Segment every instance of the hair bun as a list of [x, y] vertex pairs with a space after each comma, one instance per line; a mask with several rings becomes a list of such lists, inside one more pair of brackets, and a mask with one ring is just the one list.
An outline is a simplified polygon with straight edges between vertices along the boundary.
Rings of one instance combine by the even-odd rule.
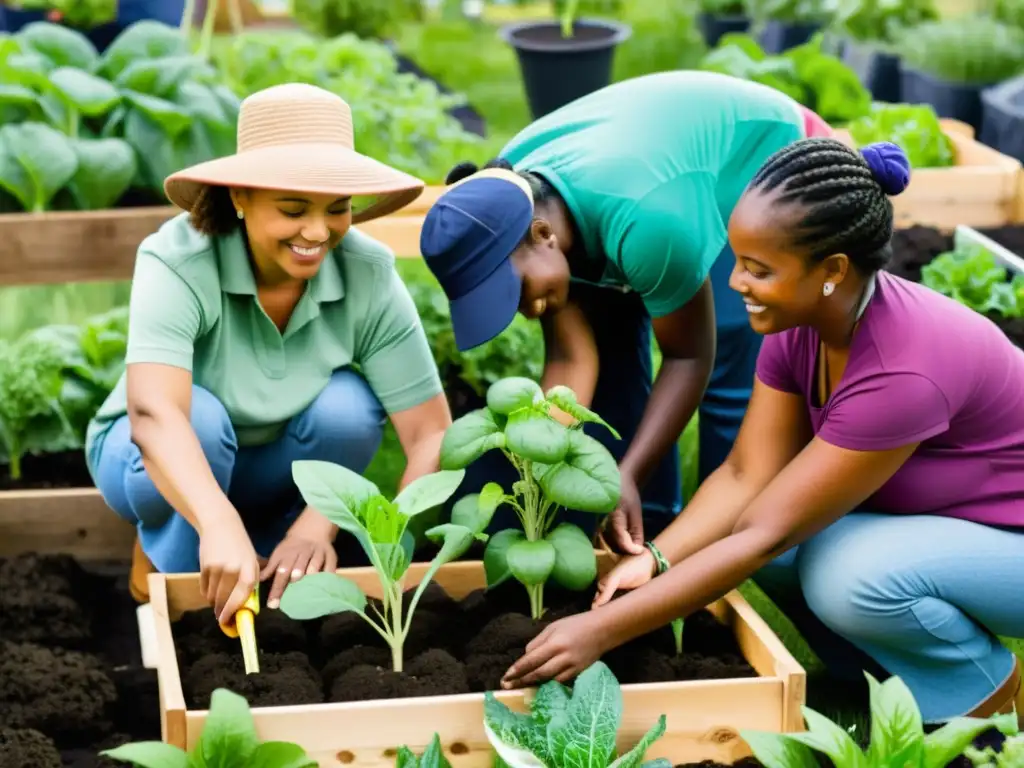
[[911, 172], [910, 164], [906, 154], [900, 146], [891, 142], [877, 142], [863, 147], [860, 151], [875, 179], [887, 196], [896, 196], [903, 192], [909, 184]]
[[445, 184], [450, 185], [470, 176], [479, 171], [479, 167], [471, 162], [463, 162], [454, 166], [448, 173], [445, 179]]

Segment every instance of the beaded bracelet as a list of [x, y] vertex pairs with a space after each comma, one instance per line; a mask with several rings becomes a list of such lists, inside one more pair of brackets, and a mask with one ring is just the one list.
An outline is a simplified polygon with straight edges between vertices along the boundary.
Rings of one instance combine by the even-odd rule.
[[657, 565], [659, 575], [664, 573], [670, 568], [670, 564], [663, 554], [651, 540], [644, 543], [646, 547], [651, 553], [654, 558]]

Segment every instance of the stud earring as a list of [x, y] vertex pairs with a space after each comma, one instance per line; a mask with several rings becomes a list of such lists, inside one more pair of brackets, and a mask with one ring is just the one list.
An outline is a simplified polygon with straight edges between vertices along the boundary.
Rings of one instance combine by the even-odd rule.
[[242, 210], [241, 209], [237, 209], [236, 214], [238, 219], [240, 219], [240, 220], [244, 218], [244, 214]]
[[824, 284], [823, 289], [823, 293], [826, 297], [830, 296], [833, 292], [835, 288], [834, 284], [830, 282]]

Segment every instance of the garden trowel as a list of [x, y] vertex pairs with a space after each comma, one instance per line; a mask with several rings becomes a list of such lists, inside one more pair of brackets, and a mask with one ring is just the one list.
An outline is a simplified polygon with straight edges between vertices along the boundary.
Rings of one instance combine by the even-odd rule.
[[255, 617], [259, 612], [259, 593], [257, 587], [239, 610], [235, 612], [234, 621], [229, 625], [220, 625], [222, 630], [228, 637], [240, 639], [246, 674], [255, 674], [259, 672], [259, 662], [255, 631]]

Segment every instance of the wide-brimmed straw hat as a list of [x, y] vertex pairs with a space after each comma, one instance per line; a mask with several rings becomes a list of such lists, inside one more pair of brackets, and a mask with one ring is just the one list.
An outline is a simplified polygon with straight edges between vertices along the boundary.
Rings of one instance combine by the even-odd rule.
[[426, 182], [359, 153], [355, 148], [351, 108], [342, 98], [326, 90], [307, 84], [292, 83], [269, 87], [242, 100], [237, 129], [237, 150], [235, 154], [194, 165], [170, 175], [164, 185], [167, 196], [176, 206], [190, 211], [205, 185], [281, 190], [342, 196], [373, 196], [379, 198], [367, 207], [353, 213], [353, 222], [367, 221], [398, 210], [416, 199], [422, 192]]

